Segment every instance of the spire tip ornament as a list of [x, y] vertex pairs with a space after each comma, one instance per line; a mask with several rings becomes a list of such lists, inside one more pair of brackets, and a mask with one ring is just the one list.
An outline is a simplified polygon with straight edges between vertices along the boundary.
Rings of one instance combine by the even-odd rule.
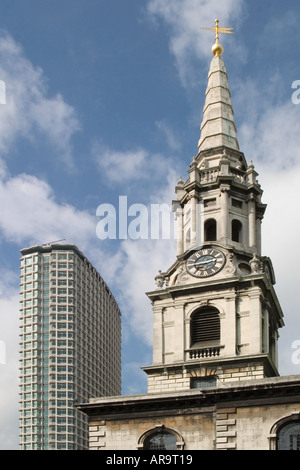
[[220, 33], [225, 34], [234, 34], [233, 29], [235, 28], [219, 27], [219, 21], [217, 18], [215, 21], [215, 26], [210, 28], [204, 27], [200, 28], [206, 30], [208, 30], [214, 32], [215, 32], [215, 43], [212, 47], [212, 52], [214, 56], [221, 56], [223, 52], [223, 47], [219, 42], [219, 35]]

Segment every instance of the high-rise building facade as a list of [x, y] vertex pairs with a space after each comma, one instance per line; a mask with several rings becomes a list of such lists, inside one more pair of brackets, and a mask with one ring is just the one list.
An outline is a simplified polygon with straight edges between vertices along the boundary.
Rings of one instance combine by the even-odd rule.
[[76, 403], [94, 396], [105, 396], [121, 394], [121, 316], [119, 308], [110, 290], [98, 272], [76, 246], [67, 244], [50, 244], [39, 246], [35, 246], [21, 250], [20, 297], [20, 445], [22, 450], [83, 450], [88, 448], [88, 430], [86, 416], [75, 408]]

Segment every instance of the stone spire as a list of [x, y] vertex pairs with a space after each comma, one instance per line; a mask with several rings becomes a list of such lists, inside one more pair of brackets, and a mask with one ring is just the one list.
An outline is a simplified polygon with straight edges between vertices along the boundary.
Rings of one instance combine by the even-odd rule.
[[209, 28], [201, 28], [215, 32], [215, 43], [212, 47], [212, 51], [214, 58], [212, 59], [208, 76], [208, 81], [205, 104], [203, 112], [203, 120], [201, 126], [201, 133], [198, 145], [199, 153], [203, 150], [224, 146], [239, 150], [239, 146], [237, 138], [230, 92], [228, 82], [227, 74], [224, 62], [221, 56], [223, 52], [223, 47], [219, 42], [219, 34], [233, 34], [233, 28], [229, 28], [219, 27], [219, 20], [215, 19], [215, 27]]
[[203, 118], [201, 126], [201, 132], [198, 147], [199, 153], [203, 150], [215, 148], [220, 146], [224, 146], [239, 150], [233, 111], [231, 100], [231, 96], [229, 88], [227, 74], [223, 58], [219, 54], [215, 54], [211, 62], [208, 77], [208, 82], [205, 103], [203, 111]]

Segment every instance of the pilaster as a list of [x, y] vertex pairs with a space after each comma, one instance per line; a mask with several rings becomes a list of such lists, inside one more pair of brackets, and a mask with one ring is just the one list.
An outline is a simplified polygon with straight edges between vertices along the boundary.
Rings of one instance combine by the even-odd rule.
[[175, 214], [177, 226], [177, 256], [179, 256], [183, 253], [184, 249], [183, 242], [183, 216], [184, 212], [182, 208], [177, 206]]
[[225, 298], [225, 315], [222, 321], [222, 326], [221, 330], [222, 330], [221, 342], [224, 347], [224, 356], [230, 356], [234, 357], [236, 354], [237, 345], [236, 347], [237, 324], [236, 315], [236, 293], [229, 293]]
[[229, 194], [230, 186], [228, 185], [221, 185], [221, 190], [220, 194], [221, 198], [221, 207], [220, 228], [220, 232], [219, 237], [220, 241], [222, 241], [226, 244], [229, 237], [229, 222], [228, 218], [229, 202]]
[[174, 346], [174, 362], [184, 362], [184, 353], [185, 349], [184, 338], [184, 330], [185, 326], [184, 319], [184, 302], [177, 302], [174, 307], [174, 339], [175, 337]]
[[164, 308], [160, 305], [154, 305], [153, 308], [153, 360], [153, 364], [162, 364], [164, 356], [164, 343], [163, 320], [163, 312]]
[[216, 445], [215, 443], [216, 450], [231, 450], [236, 449], [236, 408], [226, 408], [217, 410], [216, 423]]
[[249, 236], [249, 246], [252, 247], [256, 247], [256, 213], [255, 200], [253, 195], [251, 195], [248, 201], [248, 216]]
[[195, 192], [193, 191], [191, 195], [191, 215], [192, 219], [191, 224], [191, 244], [195, 244], [197, 241], [197, 204], [198, 200]]
[[250, 337], [249, 354], [258, 354], [262, 353], [262, 302], [260, 289], [254, 289], [248, 293], [250, 300]]

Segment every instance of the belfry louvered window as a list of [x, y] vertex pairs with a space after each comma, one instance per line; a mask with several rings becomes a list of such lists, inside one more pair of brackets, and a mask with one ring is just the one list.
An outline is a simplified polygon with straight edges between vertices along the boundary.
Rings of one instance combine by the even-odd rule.
[[195, 345], [204, 344], [218, 344], [220, 340], [220, 323], [219, 312], [216, 308], [210, 307], [202, 308], [196, 311], [192, 314], [190, 327], [191, 331], [191, 346]]

